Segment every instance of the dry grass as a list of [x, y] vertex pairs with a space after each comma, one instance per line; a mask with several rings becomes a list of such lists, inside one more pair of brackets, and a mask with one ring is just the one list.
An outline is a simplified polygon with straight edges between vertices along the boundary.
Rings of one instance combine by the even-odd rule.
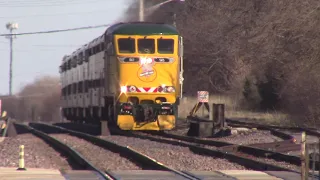
[[[213, 96], [210, 96], [209, 102], [212, 103], [221, 104], [225, 104], [225, 115], [227, 118], [234, 119], [240, 118], [243, 119], [248, 119], [268, 124], [280, 125], [289, 125], [290, 123], [289, 116], [286, 114], [274, 111], [275, 112], [261, 112], [247, 111], [241, 110], [241, 108], [238, 103], [238, 99], [236, 98], [230, 98], [230, 96], [226, 96], [217, 95]], [[195, 105], [197, 101], [196, 97], [184, 97], [181, 102], [180, 106], [179, 107], [179, 116], [182, 118], [186, 118], [189, 114], [191, 110]], [[201, 116], [202, 116], [202, 109], [199, 109], [196, 115]], [[205, 110], [203, 115], [207, 116], [208, 114], [209, 113]]]

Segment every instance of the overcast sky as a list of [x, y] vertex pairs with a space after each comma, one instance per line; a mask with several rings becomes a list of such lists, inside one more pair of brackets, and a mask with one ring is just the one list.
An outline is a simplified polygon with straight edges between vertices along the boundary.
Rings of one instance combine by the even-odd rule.
[[[5, 26], [7, 22], [16, 22], [20, 25], [16, 33], [62, 29], [87, 26], [113, 23], [117, 21], [129, 4], [130, 0], [9, 0], [11, 1], [0, 0], [0, 34], [9, 33]], [[72, 52], [82, 45], [100, 35], [104, 32], [105, 28], [99, 28], [97, 29], [83, 30], [50, 34], [34, 35], [18, 36], [14, 41], [13, 86], [13, 92], [16, 93], [26, 84], [33, 81], [37, 77], [45, 75], [59, 75], [58, 68], [63, 56]], [[9, 40], [4, 37], [0, 37], [0, 49], [1, 65], [0, 78], [1, 82], [0, 89], [0, 94], [7, 94], [9, 91], [8, 79], [9, 75]]]

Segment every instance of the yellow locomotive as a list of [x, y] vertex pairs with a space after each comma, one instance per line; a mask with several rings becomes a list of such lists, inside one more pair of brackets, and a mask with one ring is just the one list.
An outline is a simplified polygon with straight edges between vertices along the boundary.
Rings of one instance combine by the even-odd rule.
[[118, 23], [108, 27], [104, 34], [87, 44], [70, 55], [64, 57], [60, 70], [62, 87], [62, 107], [64, 116], [71, 121], [81, 120], [98, 122], [106, 120], [124, 130], [169, 130], [174, 128], [178, 112], [178, 107], [180, 99], [182, 95], [183, 69], [183, 40], [176, 28], [170, 25], [166, 24], [143, 22], [131, 22], [127, 23]]

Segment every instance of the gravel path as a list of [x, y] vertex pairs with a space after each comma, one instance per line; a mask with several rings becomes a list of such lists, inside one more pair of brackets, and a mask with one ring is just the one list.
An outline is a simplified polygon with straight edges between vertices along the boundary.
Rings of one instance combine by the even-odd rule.
[[62, 142], [65, 143], [73, 148], [80, 153], [91, 163], [98, 168], [102, 170], [137, 170], [141, 169], [141, 168], [129, 160], [123, 157], [122, 157], [117, 153], [112, 152], [100, 147], [93, 144], [85, 140], [72, 136], [65, 134], [52, 134], [51, 136], [56, 138]]
[[19, 146], [24, 144], [24, 159], [26, 168], [38, 168], [55, 169], [59, 169], [70, 170], [71, 168], [65, 157], [61, 156], [59, 152], [58, 152], [41, 139], [33, 135], [28, 133], [29, 134], [21, 134], [14, 137], [10, 137], [5, 139], [0, 145], [0, 167], [13, 167], [17, 168], [19, 161]]
[[242, 166], [228, 161], [224, 159], [199, 155], [198, 155], [190, 151], [188, 147], [175, 146], [169, 144], [152, 141], [137, 138], [118, 136], [110, 136], [106, 137], [102, 137], [102, 138], [119, 144], [125, 146], [129, 146], [134, 149], [145, 154], [166, 165], [179, 170], [188, 170], [186, 171], [195, 170], [202, 170], [206, 171], [219, 170], [245, 170], [246, 168]]

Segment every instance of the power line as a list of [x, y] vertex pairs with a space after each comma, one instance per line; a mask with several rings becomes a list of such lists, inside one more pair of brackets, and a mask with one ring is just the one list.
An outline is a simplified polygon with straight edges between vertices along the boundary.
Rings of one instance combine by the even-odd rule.
[[68, 2], [64, 1], [54, 2], [48, 3], [44, 1], [35, 2], [31, 3], [27, 3], [24, 1], [19, 2], [15, 3], [11, 3], [11, 4], [7, 2], [0, 2], [0, 6], [1, 8], [10, 7], [38, 7], [55, 6], [72, 5], [85, 4], [89, 3], [106, 2], [102, 0], [86, 0], [86, 2], [70, 1]]
[[[53, 48], [60, 47], [64, 47], [62, 48], [67, 47], [78, 47], [83, 45], [79, 45], [65, 44], [37, 44], [31, 45], [33, 44], [28, 44], [28, 46], [41, 47], [55, 47]], [[6, 44], [7, 46], [8, 42], [2, 41], [1, 41], [0, 42], [2, 44]]]
[[[50, 48], [52, 49], [32, 49], [34, 50], [30, 49], [27, 50], [23, 49], [25, 50], [18, 49], [14, 49], [15, 52], [25, 52], [40, 51], [46, 51], [51, 52], [55, 51], [59, 51], [62, 49], [54, 49]], [[8, 49], [0, 49], [0, 51], [3, 51], [1, 52], [6, 51], [7, 53]]]
[[80, 30], [91, 29], [105, 27], [111, 26], [106, 24], [105, 25], [101, 25], [91, 26], [75, 28], [66, 29], [54, 30], [45, 31], [31, 32], [21, 33], [5, 34], [0, 34], [0, 36], [18, 36], [25, 35], [42, 34], [57, 33], [61, 32], [74, 31]]
[[[10, 2], [6, 1], [5, 2], [1, 1], [0, 2], [0, 3], [4, 4], [3, 3], [9, 4], [8, 3], [10, 4], [11, 3], [22, 3], [20, 2], [29, 3], [36, 3], [43, 2], [43, 0], [10, 0]], [[78, 0], [47, 0], [44, 2], [63, 2], [67, 1], [71, 2], [74, 1], [72, 2], [76, 1], [80, 1]]]
[[36, 18], [34, 17], [39, 18], [44, 17], [61, 16], [66, 16], [84, 14], [102, 13], [107, 13], [107, 10], [94, 10], [96, 11], [80, 12], [64, 13], [47, 14], [36, 14], [25, 16], [0, 16], [0, 19], [17, 19], [32, 18]]

